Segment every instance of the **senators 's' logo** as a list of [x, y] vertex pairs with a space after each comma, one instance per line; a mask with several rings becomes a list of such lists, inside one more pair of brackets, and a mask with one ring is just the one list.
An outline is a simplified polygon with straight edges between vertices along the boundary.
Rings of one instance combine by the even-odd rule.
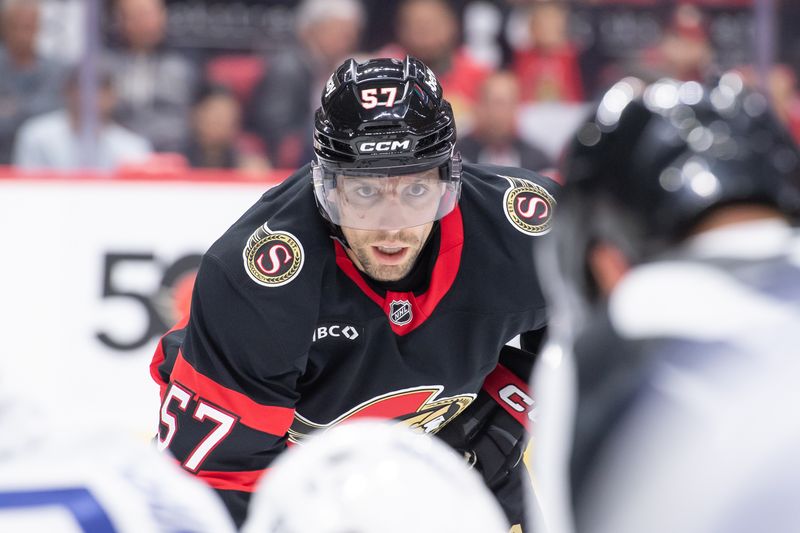
[[327, 424], [316, 423], [305, 418], [297, 413], [289, 431], [289, 440], [296, 443], [301, 441], [314, 431], [328, 429], [343, 421], [364, 418], [394, 419], [416, 431], [423, 433], [434, 433], [438, 431], [459, 414], [475, 399], [476, 394], [467, 394], [451, 397], [437, 398], [444, 388], [438, 385], [411, 388], [385, 394], [364, 402]]
[[258, 284], [269, 287], [277, 287], [290, 282], [301, 270], [304, 260], [304, 254], [302, 246], [295, 236], [287, 232], [270, 230], [266, 223], [251, 235], [244, 250], [243, 255], [245, 269], [250, 278]]
[[517, 230], [529, 235], [541, 235], [550, 231], [554, 208], [556, 203], [554, 198], [544, 187], [529, 181], [518, 178], [506, 177], [513, 186], [506, 191], [504, 198], [504, 209], [506, 217]]

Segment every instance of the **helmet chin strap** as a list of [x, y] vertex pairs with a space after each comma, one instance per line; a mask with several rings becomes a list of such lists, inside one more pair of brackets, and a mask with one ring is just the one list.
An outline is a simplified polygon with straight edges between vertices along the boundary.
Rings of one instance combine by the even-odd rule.
[[334, 224], [327, 220], [325, 221], [329, 229], [331, 238], [337, 241], [344, 247], [347, 249], [351, 248], [340, 226]]

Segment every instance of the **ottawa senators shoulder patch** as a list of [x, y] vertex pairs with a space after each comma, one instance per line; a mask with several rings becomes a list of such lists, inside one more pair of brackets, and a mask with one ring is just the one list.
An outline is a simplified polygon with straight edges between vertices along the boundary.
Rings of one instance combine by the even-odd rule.
[[515, 177], [503, 176], [511, 185], [506, 191], [503, 199], [504, 213], [509, 222], [519, 231], [528, 235], [537, 236], [550, 232], [556, 202], [552, 195], [543, 187], [530, 181]]
[[304, 250], [299, 240], [289, 232], [270, 230], [266, 222], [249, 237], [243, 252], [244, 267], [249, 277], [258, 284], [267, 287], [277, 287], [287, 284], [297, 276], [303, 267], [304, 259]]

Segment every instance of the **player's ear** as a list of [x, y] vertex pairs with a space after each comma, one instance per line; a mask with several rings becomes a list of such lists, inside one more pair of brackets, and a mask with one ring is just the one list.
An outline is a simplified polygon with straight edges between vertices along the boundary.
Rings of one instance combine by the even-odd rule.
[[586, 259], [589, 271], [601, 296], [607, 298], [619, 282], [625, 275], [631, 267], [631, 263], [628, 258], [619, 247], [608, 241], [599, 241], [591, 246], [588, 251]]

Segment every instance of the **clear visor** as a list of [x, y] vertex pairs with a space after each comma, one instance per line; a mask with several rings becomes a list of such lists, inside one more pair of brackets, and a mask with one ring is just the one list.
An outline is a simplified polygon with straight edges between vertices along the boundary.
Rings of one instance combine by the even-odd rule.
[[395, 230], [423, 225], [442, 218], [453, 210], [459, 198], [460, 184], [460, 173], [451, 175], [451, 164], [422, 171], [399, 175], [392, 175], [379, 169], [363, 170], [331, 170], [315, 164], [312, 169], [315, 193], [319, 205], [332, 223], [343, 227], [366, 230]]

